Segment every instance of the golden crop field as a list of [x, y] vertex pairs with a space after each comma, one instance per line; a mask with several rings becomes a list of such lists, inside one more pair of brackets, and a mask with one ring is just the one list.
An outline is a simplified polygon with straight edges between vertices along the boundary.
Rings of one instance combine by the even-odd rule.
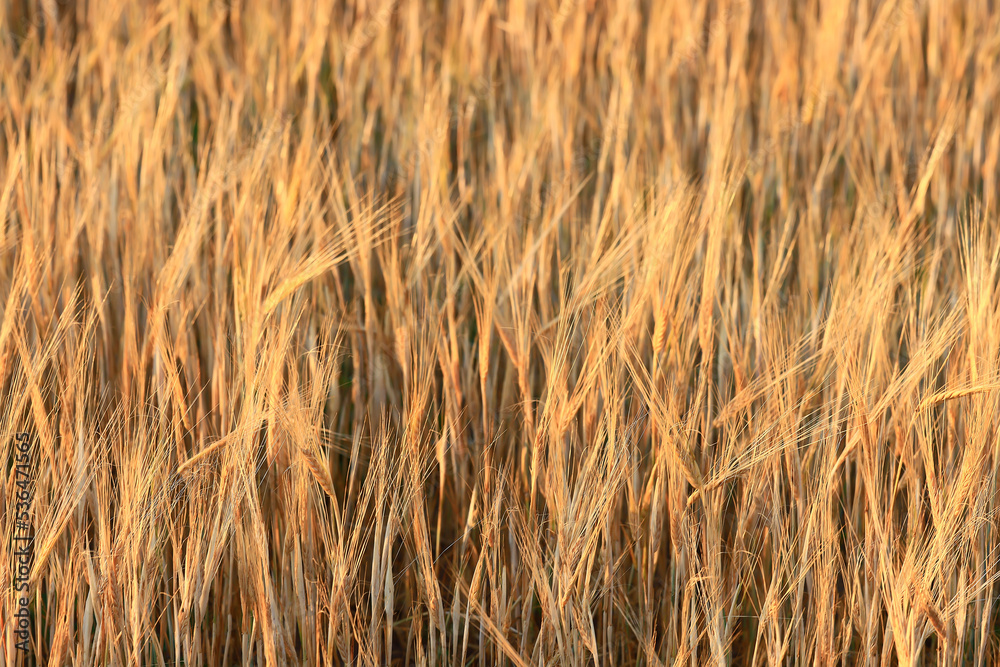
[[0, 0], [0, 447], [5, 465], [0, 507], [0, 666], [472, 665], [1000, 665], [1000, 178], [1000, 6], [986, 0]]

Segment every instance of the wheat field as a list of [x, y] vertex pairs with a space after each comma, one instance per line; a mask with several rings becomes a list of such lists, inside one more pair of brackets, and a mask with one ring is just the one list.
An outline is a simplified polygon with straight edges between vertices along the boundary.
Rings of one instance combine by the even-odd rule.
[[518, 665], [1000, 665], [1000, 216], [1000, 7], [982, 0], [0, 0], [0, 444], [6, 468], [0, 503], [0, 665]]

